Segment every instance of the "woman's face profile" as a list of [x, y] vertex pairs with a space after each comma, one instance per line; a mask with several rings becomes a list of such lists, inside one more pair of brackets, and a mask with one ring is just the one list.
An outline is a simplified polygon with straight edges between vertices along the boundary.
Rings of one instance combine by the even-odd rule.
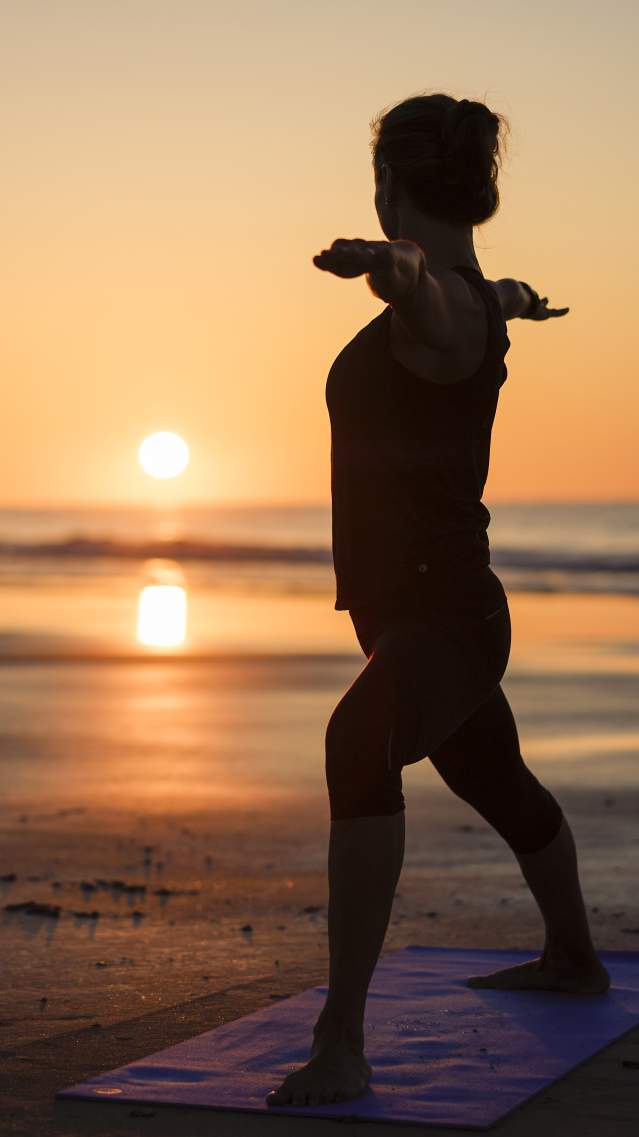
[[375, 161], [373, 166], [375, 185], [374, 203], [381, 229], [388, 240], [397, 239], [397, 213], [393, 205], [386, 205], [386, 197], [388, 192], [385, 188], [384, 179]]

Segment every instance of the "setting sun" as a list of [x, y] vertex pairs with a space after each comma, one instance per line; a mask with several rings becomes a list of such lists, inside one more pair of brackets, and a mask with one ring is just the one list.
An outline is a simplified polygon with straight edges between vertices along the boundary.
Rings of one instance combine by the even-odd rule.
[[189, 462], [189, 452], [188, 447], [184, 440], [176, 434], [171, 432], [156, 432], [143, 440], [138, 451], [138, 460], [143, 470], [152, 477], [166, 479], [175, 477], [183, 472]]

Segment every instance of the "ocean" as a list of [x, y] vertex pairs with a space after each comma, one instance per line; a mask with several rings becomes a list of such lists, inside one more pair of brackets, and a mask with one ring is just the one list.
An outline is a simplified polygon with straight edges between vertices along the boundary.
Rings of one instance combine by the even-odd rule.
[[[334, 612], [334, 576], [332, 564], [330, 504], [302, 506], [219, 505], [163, 509], [140, 507], [17, 508], [0, 510], [0, 658], [31, 657], [62, 658], [67, 654], [185, 654], [209, 651], [306, 651], [338, 649], [343, 643], [344, 614]], [[509, 593], [639, 596], [639, 502], [490, 503], [491, 564]]]
[[[134, 508], [13, 509], [0, 512], [0, 760], [6, 777], [5, 802], [61, 799], [72, 805], [98, 793], [144, 802], [144, 809], [166, 806], [166, 793], [199, 795], [207, 786], [210, 801], [227, 793], [227, 780], [210, 755], [234, 752], [233, 768], [243, 772], [232, 793], [266, 803], [273, 793], [299, 792], [307, 779], [323, 801], [323, 732], [332, 708], [366, 663], [347, 612], [335, 611], [330, 506], [226, 506], [169, 510]], [[639, 503], [489, 504], [492, 565], [507, 590], [512, 622], [512, 649], [503, 684], [521, 725], [528, 757], [553, 770], [553, 777], [583, 784], [637, 784], [637, 685], [639, 677]], [[417, 780], [429, 777], [427, 762], [418, 764]]]

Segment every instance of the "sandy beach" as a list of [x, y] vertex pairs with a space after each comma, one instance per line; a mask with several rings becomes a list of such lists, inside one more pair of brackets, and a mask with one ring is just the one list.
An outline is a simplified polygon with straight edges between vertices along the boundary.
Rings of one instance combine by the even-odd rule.
[[[297, 802], [293, 811], [272, 812], [270, 822], [243, 811], [220, 814], [176, 814], [170, 821], [106, 813], [97, 824], [87, 815], [33, 819], [4, 832], [3, 866], [12, 862], [17, 881], [3, 884], [4, 977], [12, 997], [3, 1000], [2, 1043], [5, 1050], [64, 1033], [75, 1024], [98, 1022], [105, 1026], [271, 973], [274, 995], [323, 970], [327, 963], [325, 853], [326, 825], [316, 809]], [[408, 825], [407, 855], [384, 952], [415, 942], [443, 946], [511, 946], [538, 950], [542, 944], [542, 924], [510, 852], [498, 836], [445, 789], [415, 794]], [[561, 800], [578, 842], [583, 883], [597, 947], [639, 950], [639, 905], [631, 882], [639, 848], [636, 826], [639, 790], [610, 802], [598, 791], [563, 790]], [[7, 910], [10, 899], [43, 906], [42, 911]]]
[[[188, 663], [22, 663], [2, 667], [3, 759], [8, 791], [1, 812], [1, 867], [3, 960], [2, 1053], [10, 1090], [4, 1132], [72, 1132], [71, 1114], [87, 1119], [80, 1102], [52, 1118], [54, 1089], [165, 1046], [325, 980], [328, 960], [326, 934], [328, 805], [323, 772], [323, 732], [330, 710], [365, 661], [347, 642], [343, 653], [223, 657]], [[639, 856], [636, 699], [639, 668], [637, 603], [623, 598], [516, 596], [510, 598], [514, 635], [511, 663], [503, 683], [518, 720], [522, 751], [532, 769], [556, 793], [574, 831], [595, 944], [600, 948], [639, 950], [639, 905], [634, 884]], [[404, 771], [407, 812], [406, 858], [383, 954], [412, 943], [442, 946], [514, 946], [538, 953], [543, 941], [542, 921], [508, 847], [471, 808], [451, 794], [426, 760]], [[621, 1135], [630, 1103], [639, 1108], [637, 1072], [622, 1066], [618, 1105], [602, 1092], [607, 1116]], [[606, 1134], [610, 1129], [579, 1126], [573, 1110], [570, 1132]], [[35, 1063], [39, 1071], [35, 1101], [24, 1079]], [[619, 1045], [635, 1053], [639, 1032]], [[104, 1106], [104, 1125], [115, 1123], [115, 1114]], [[228, 1132], [247, 1132], [230, 1118]]]

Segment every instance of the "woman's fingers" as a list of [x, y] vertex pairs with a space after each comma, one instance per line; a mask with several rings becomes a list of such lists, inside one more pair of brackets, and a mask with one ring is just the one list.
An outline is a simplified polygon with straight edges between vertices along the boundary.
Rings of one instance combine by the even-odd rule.
[[571, 310], [569, 307], [559, 308], [547, 308], [548, 296], [540, 298], [536, 310], [530, 315], [525, 318], [537, 321], [545, 320], [552, 317], [562, 316]]
[[351, 277], [371, 272], [373, 268], [385, 262], [385, 253], [389, 246], [389, 242], [377, 242], [360, 239], [347, 239], [341, 238], [334, 241], [329, 249], [322, 250], [320, 254], [313, 257], [313, 263], [319, 268], [333, 272], [337, 275]]
[[360, 252], [355, 253], [351, 252], [347, 253], [325, 250], [320, 255], [313, 258], [316, 267], [346, 277], [356, 276], [369, 271], [374, 261], [374, 256]]
[[352, 256], [365, 252], [373, 251], [374, 243], [365, 241], [362, 239], [347, 239], [341, 238], [333, 241], [329, 249], [322, 250], [321, 256], [330, 255], [335, 257]]
[[546, 297], [540, 301], [540, 305], [537, 311], [533, 316], [532, 319], [542, 320], [550, 318], [565, 315], [570, 310], [569, 307], [559, 308], [547, 308], [547, 302], [548, 298]]

